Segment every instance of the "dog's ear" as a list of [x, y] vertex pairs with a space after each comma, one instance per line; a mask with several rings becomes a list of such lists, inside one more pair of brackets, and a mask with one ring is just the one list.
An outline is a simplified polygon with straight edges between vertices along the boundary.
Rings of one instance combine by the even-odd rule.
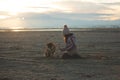
[[47, 46], [50, 48], [54, 46], [54, 44], [50, 42], [51, 43], [47, 43]]

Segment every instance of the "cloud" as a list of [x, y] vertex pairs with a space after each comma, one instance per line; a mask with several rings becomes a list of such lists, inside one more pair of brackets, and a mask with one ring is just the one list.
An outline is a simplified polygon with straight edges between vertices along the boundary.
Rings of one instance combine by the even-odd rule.
[[96, 0], [81, 0], [85, 2], [89, 2], [100, 3], [111, 3], [120, 2], [120, 0], [98, 0], [100, 1]]
[[30, 19], [39, 20], [63, 20], [64, 19], [69, 20], [67, 19], [74, 20], [97, 20], [98, 18], [98, 21], [100, 17], [103, 16], [108, 16], [108, 17], [113, 15], [111, 14], [107, 14], [93, 13], [83, 13], [85, 14], [81, 13], [66, 13], [60, 12], [62, 13], [58, 12], [52, 12], [50, 13], [45, 13], [47, 14], [43, 13], [26, 13], [19, 15], [19, 17], [23, 17], [28, 20]]
[[101, 25], [102, 22], [102, 25], [107, 24], [117, 24], [120, 22], [116, 20], [117, 21], [112, 21], [99, 19], [97, 19], [102, 17], [100, 16], [110, 16], [113, 14], [105, 14], [89, 13], [84, 14], [82, 13], [62, 13], [56, 12], [52, 12], [50, 13], [24, 13], [20, 14], [17, 16], [11, 17], [4, 20], [0, 21], [0, 25], [3, 26], [7, 27], [7, 26], [9, 27], [14, 26], [19, 27], [23, 26], [22, 27], [34, 28], [32, 27], [37, 28], [61, 28], [64, 24], [68, 24], [71, 27], [83, 27], [87, 26], [87, 27], [91, 25]]
[[119, 2], [115, 2], [107, 3], [100, 3], [103, 4], [105, 6], [110, 7], [112, 9], [114, 10], [103, 10], [104, 13], [110, 13], [114, 14], [106, 19], [115, 20], [119, 20], [120, 18], [120, 0]]
[[[75, 14], [79, 13], [88, 14], [94, 13], [93, 14], [97, 13], [100, 14], [107, 14], [105, 15], [103, 15], [99, 16], [98, 14], [98, 18], [96, 15], [91, 16], [94, 18], [90, 18], [88, 15], [88, 19], [91, 20], [89, 19], [93, 20], [94, 19], [95, 16], [97, 21], [98, 20], [100, 20], [98, 19], [105, 20], [115, 20], [120, 19], [119, 12], [120, 14], [120, 8], [119, 4], [120, 4], [119, 2], [111, 1], [108, 3], [107, 1], [103, 1], [99, 3], [99, 1], [97, 4], [97, 0], [95, 3], [95, 0], [94, 0], [90, 2], [89, 0], [87, 1], [80, 1], [76, 0], [72, 1], [74, 0], [70, 1], [72, 0], [68, 0], [66, 1], [56, 2], [56, 5], [58, 5], [58, 9], [62, 12], [67, 13], [77, 13]], [[87, 19], [85, 16], [81, 19]], [[108, 14], [113, 14], [111, 15], [107, 15]], [[107, 3], [102, 3], [105, 2]]]
[[46, 7], [42, 6], [44, 7], [39, 6], [35, 7], [34, 6], [32, 7], [28, 7], [30, 8], [37, 9], [35, 8], [40, 8], [47, 9], [51, 7]]
[[76, 1], [62, 1], [60, 2], [56, 2], [56, 6], [58, 6], [62, 9], [60, 10], [63, 10], [63, 12], [67, 12], [80, 13], [100, 13], [101, 10], [106, 9], [112, 9], [110, 8], [109, 8], [101, 4], [97, 3], [90, 2]]
[[[56, 29], [56, 25], [58, 27], [64, 25], [64, 24], [68, 24], [73, 26], [88, 25], [99, 24], [97, 23], [96, 22], [96, 21], [100, 23], [101, 25], [102, 20], [104, 24], [104, 20], [101, 19], [101, 16], [110, 16], [113, 14], [106, 14], [90, 13], [85, 13], [87, 14], [79, 13], [64, 13], [56, 12], [52, 12], [50, 13], [45, 13], [47, 14], [43, 13], [27, 13], [19, 14], [21, 15], [14, 17], [12, 17], [8, 20], [13, 19], [19, 19], [17, 18], [21, 19], [23, 18], [25, 19], [21, 22], [24, 22], [25, 26], [31, 27], [35, 26], [33, 27], [55, 27]], [[105, 23], [107, 21], [106, 19]]]
[[120, 2], [115, 2], [113, 3], [103, 3], [101, 4], [110, 5], [116, 5], [120, 6]]
[[32, 11], [29, 12], [36, 12], [41, 13], [45, 13], [52, 10], [52, 8], [51, 7], [43, 6], [32, 6], [30, 7], [26, 7]]
[[9, 15], [7, 11], [0, 11], [0, 15]]
[[6, 19], [6, 18], [10, 17], [9, 13], [5, 11], [0, 11], [0, 20]]

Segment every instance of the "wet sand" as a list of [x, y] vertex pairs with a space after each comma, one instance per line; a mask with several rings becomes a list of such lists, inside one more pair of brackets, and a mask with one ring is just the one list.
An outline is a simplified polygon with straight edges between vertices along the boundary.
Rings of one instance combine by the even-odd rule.
[[63, 39], [61, 31], [33, 31], [31, 32], [0, 32], [0, 80], [120, 80], [120, 32], [118, 31], [74, 31], [75, 36], [76, 34], [78, 50], [79, 54], [84, 58], [80, 59], [66, 59], [68, 60], [60, 59], [56, 59], [46, 58], [43, 56], [44, 50], [46, 43], [51, 42], [53, 42], [57, 44], [60, 44], [61, 48], [64, 44]]

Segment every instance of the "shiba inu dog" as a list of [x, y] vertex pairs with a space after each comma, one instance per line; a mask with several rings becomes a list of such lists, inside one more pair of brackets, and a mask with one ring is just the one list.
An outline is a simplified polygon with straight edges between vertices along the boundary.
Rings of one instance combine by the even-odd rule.
[[50, 42], [51, 43], [47, 43], [46, 46], [45, 53], [44, 53], [46, 57], [53, 57], [55, 53], [56, 49], [56, 48], [55, 44], [54, 44]]

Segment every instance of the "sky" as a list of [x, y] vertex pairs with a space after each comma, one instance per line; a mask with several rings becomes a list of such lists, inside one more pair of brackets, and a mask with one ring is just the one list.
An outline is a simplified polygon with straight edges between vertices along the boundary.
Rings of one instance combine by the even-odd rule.
[[4, 29], [3, 28], [8, 29], [12, 29], [31, 28], [59, 28], [63, 27], [64, 24], [66, 24], [72, 28], [79, 27], [77, 28], [81, 28], [93, 26], [114, 25], [120, 25], [120, 0], [0, 0], [0, 29]]

